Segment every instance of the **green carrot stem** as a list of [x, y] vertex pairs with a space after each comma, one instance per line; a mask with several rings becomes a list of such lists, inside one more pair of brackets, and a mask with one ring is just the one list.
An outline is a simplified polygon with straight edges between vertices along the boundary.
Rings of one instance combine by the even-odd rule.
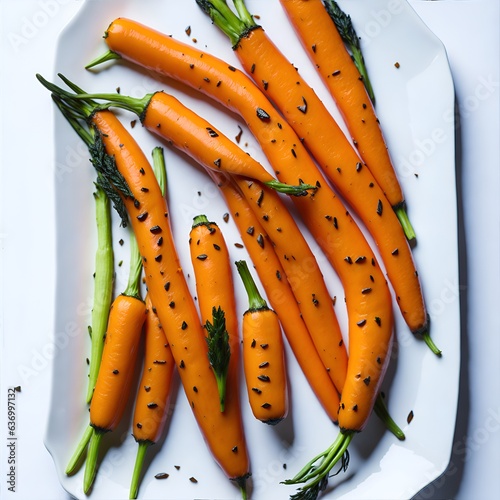
[[423, 339], [426, 344], [431, 350], [433, 353], [439, 357], [442, 357], [442, 353], [441, 349], [438, 348], [432, 339], [428, 331], [426, 330], [427, 331], [421, 333], [421, 335]]
[[415, 232], [410, 221], [403, 202], [394, 207], [393, 208], [402, 226], [407, 239], [411, 243], [415, 242], [416, 238]]
[[144, 460], [148, 447], [153, 443], [150, 441], [138, 441], [138, 448], [131, 483], [129, 497], [131, 499], [136, 499], [138, 495], [141, 474], [143, 466]]
[[91, 488], [95, 478], [97, 469], [97, 464], [100, 444], [105, 432], [104, 430], [100, 429], [93, 428], [93, 432], [91, 436], [87, 455], [86, 464], [84, 475], [84, 480], [83, 489], [85, 493], [88, 493]]
[[248, 296], [249, 306], [249, 311], [260, 310], [268, 308], [267, 302], [262, 297], [250, 272], [246, 261], [236, 261], [236, 266], [243, 283]]
[[140, 288], [142, 269], [142, 258], [140, 254], [136, 238], [132, 231], [130, 231], [130, 268], [128, 282], [123, 294], [127, 296], [134, 297], [141, 299]]
[[100, 366], [112, 297], [114, 269], [114, 254], [112, 244], [112, 235], [110, 203], [103, 190], [97, 187], [94, 196], [96, 212], [97, 238], [97, 248], [95, 258], [94, 294], [92, 312], [91, 329], [92, 333], [89, 376], [86, 399], [87, 403], [91, 401]]
[[89, 63], [85, 66], [85, 69], [89, 69], [93, 67], [108, 61], [112, 60], [121, 59], [120, 55], [113, 51], [110, 50], [94, 59]]
[[265, 182], [265, 185], [281, 193], [282, 193], [294, 196], [306, 196], [309, 190], [312, 190], [316, 191], [317, 187], [309, 184], [303, 183], [299, 185], [289, 185], [273, 179], [273, 180]]
[[89, 442], [93, 433], [93, 428], [89, 425], [86, 429], [75, 451], [69, 461], [67, 466], [65, 470], [65, 475], [71, 475], [75, 472], [83, 454], [87, 448]]
[[306, 500], [316, 498], [320, 491], [325, 488], [327, 483], [330, 472], [337, 463], [341, 462], [341, 470], [346, 470], [348, 463], [348, 447], [354, 435], [353, 431], [341, 431], [331, 446], [307, 463], [296, 476], [289, 480], [285, 480], [283, 483], [288, 485], [302, 483], [307, 483], [299, 488], [298, 492], [290, 497], [296, 500]]
[[167, 178], [165, 161], [163, 148], [158, 146], [153, 149], [152, 153], [153, 163], [153, 167], [154, 173], [160, 187], [163, 196], [165, 196], [167, 189]]
[[381, 393], [379, 393], [375, 401], [374, 410], [376, 414], [384, 424], [385, 426], [397, 439], [401, 441], [405, 440], [405, 434], [399, 427], [390, 415], [387, 407]]

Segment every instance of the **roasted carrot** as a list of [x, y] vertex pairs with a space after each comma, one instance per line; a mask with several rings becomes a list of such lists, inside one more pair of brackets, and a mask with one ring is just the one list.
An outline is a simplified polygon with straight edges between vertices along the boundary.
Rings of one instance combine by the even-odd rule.
[[232, 215], [237, 228], [244, 244], [252, 260], [254, 267], [265, 290], [271, 308], [275, 310], [278, 315], [288, 342], [297, 361], [312, 389], [328, 416], [333, 422], [337, 422], [338, 414], [339, 397], [338, 392], [321, 360], [315, 347], [285, 273], [260, 219], [250, 207], [235, 182], [221, 172], [207, 171], [220, 190]]
[[249, 473], [249, 461], [239, 406], [232, 411], [219, 412], [217, 385], [207, 359], [207, 347], [200, 320], [180, 263], [170, 226], [168, 206], [162, 194], [149, 162], [137, 143], [113, 113], [96, 109], [91, 100], [81, 99], [76, 102], [73, 92], [65, 91], [47, 81], [38, 75], [39, 80], [51, 91], [59, 95], [74, 112], [84, 118], [90, 117], [91, 123], [100, 132], [106, 151], [113, 156], [117, 171], [121, 172], [133, 196], [123, 198], [142, 257], [147, 289], [167, 336], [180, 376], [184, 390], [204, 438], [214, 457], [229, 479], [236, 480], [244, 495], [246, 479]]
[[324, 5], [336, 27], [338, 32], [342, 39], [351, 56], [352, 60], [358, 71], [372, 103], [375, 104], [375, 98], [374, 91], [368, 73], [368, 71], [361, 48], [360, 39], [355, 29], [350, 15], [346, 14], [334, 0], [324, 0]]
[[137, 498], [142, 467], [147, 449], [160, 439], [167, 420], [175, 363], [165, 334], [148, 294], [146, 300], [147, 313], [144, 325], [144, 356], [142, 374], [136, 399], [133, 420], [133, 435], [138, 444], [138, 450], [130, 487], [130, 498]]
[[370, 170], [360, 160], [359, 156], [325, 106], [292, 64], [285, 57], [260, 26], [256, 25], [245, 6], [243, 0], [236, 0], [237, 9], [243, 21], [234, 14], [222, 0], [204, 1], [196, 0], [201, 6], [230, 38], [234, 51], [244, 68], [261, 90], [267, 94], [280, 110], [319, 164], [328, 178], [360, 218], [375, 240], [389, 279], [394, 289], [400, 311], [413, 333], [425, 332], [426, 343], [437, 354], [441, 354], [428, 335], [428, 317], [418, 274], [409, 243], [394, 211], [389, 208], [387, 198]]
[[281, 327], [278, 317], [274, 311], [268, 307], [267, 302], [262, 298], [245, 261], [237, 261], [236, 266], [248, 296], [249, 305], [243, 316], [242, 334], [243, 338], [243, 362], [248, 398], [253, 414], [258, 420], [271, 425], [275, 425], [285, 418], [288, 411], [287, 376]]
[[[149, 295], [147, 295], [145, 300], [147, 312], [143, 330], [144, 340], [144, 356], [141, 379], [136, 397], [133, 421], [133, 435], [138, 443], [138, 450], [130, 487], [130, 498], [137, 498], [139, 488], [141, 472], [147, 449], [158, 441], [162, 434], [169, 414], [169, 404], [175, 364], [166, 336]], [[166, 189], [166, 175], [163, 151], [161, 147], [155, 147], [153, 151], [153, 168], [163, 195]]]
[[365, 85], [367, 79], [362, 77], [351, 56], [345, 47], [343, 40], [330, 15], [338, 15], [335, 2], [327, 1], [324, 5], [321, 0], [279, 0], [296, 32], [304, 48], [335, 101], [342, 115], [359, 154], [374, 176], [392, 206], [405, 230], [408, 240], [415, 240], [415, 234], [406, 213], [404, 195], [388, 150], [379, 121]]
[[218, 225], [214, 222], [210, 222], [205, 215], [200, 215], [194, 218], [189, 240], [190, 253], [195, 277], [198, 302], [202, 320], [207, 332], [207, 341], [209, 348], [209, 360], [217, 380], [218, 386], [221, 411], [225, 410], [225, 397], [239, 399], [239, 334], [231, 264], [228, 249], [223, 235]]
[[90, 407], [90, 424], [94, 430], [89, 445], [84, 478], [84, 491], [89, 492], [95, 477], [99, 446], [104, 434], [114, 430], [120, 422], [128, 402], [136, 364], [136, 360], [143, 326], [146, 316], [146, 306], [140, 295], [140, 278], [142, 270], [141, 256], [134, 236], [131, 233], [130, 244], [130, 270], [129, 279], [126, 289], [112, 302], [101, 363]]
[[[343, 259], [332, 247], [339, 235], [336, 228], [323, 219], [327, 217], [339, 217], [336, 213], [345, 213], [346, 209], [335, 195], [311, 158], [298, 136], [271, 104], [268, 98], [240, 71], [220, 59], [181, 42], [141, 24], [125, 18], [118, 18], [111, 23], [106, 31], [105, 39], [110, 51], [92, 62], [89, 67], [111, 59], [121, 57], [158, 73], [182, 82], [241, 115], [260, 144], [279, 180], [291, 184], [296, 184], [301, 180], [307, 184], [321, 186], [312, 197], [293, 198], [310, 230], [338, 273]], [[401, 264], [402, 273], [392, 272], [392, 283], [398, 299], [398, 305], [409, 328], [416, 336], [421, 336], [436, 354], [441, 353], [430, 337], [428, 319], [420, 285], [413, 274], [405, 267], [407, 263], [397, 258], [398, 250], [387, 243], [388, 237], [384, 246], [389, 248], [388, 262], [394, 266]], [[379, 217], [379, 198], [383, 213], [388, 214], [393, 210], [383, 210], [383, 196], [380, 196], [369, 214], [373, 218]], [[350, 247], [351, 259], [369, 255], [371, 251]], [[343, 231], [348, 227], [358, 234], [358, 229], [353, 219], [349, 217]], [[363, 248], [368, 245], [363, 236], [357, 235], [353, 241], [365, 240]], [[407, 277], [412, 285], [409, 291]], [[368, 169], [360, 168], [358, 173]]]

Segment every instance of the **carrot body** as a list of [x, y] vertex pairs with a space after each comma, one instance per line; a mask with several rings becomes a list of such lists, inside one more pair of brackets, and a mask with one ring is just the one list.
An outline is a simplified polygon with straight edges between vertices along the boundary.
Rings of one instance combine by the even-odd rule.
[[101, 363], [90, 407], [90, 422], [93, 427], [105, 431], [113, 431], [120, 421], [128, 401], [127, 397], [130, 393], [143, 324], [146, 317], [146, 307], [143, 301], [137, 298], [121, 294], [112, 302]]
[[319, 164], [330, 181], [358, 215], [372, 235], [377, 245], [388, 276], [397, 297], [397, 302], [405, 320], [414, 333], [427, 327], [427, 314], [419, 279], [409, 244], [399, 220], [371, 171], [364, 165], [340, 128], [313, 90], [267, 36], [263, 29], [257, 27], [240, 39], [235, 52], [246, 71], [250, 74], [256, 83], [278, 107]]
[[331, 420], [337, 423], [338, 415], [339, 395], [315, 347], [289, 283], [285, 277], [285, 273], [260, 219], [253, 211], [235, 183], [220, 173], [213, 171], [209, 173], [218, 186], [222, 193], [261, 282], [264, 288], [271, 307], [277, 314], [293, 353], [312, 389]]
[[404, 196], [387, 148], [384, 137], [371, 100], [359, 72], [346, 48], [340, 35], [321, 0], [279, 0], [307, 53], [338, 106], [354, 142], [361, 157], [371, 171], [393, 207], [397, 207], [404, 203]]
[[275, 425], [285, 418], [288, 412], [287, 376], [284, 353], [284, 347], [280, 322], [275, 312], [267, 306], [266, 302], [261, 296], [245, 262], [239, 260], [236, 264], [249, 298], [249, 308], [244, 312], [242, 329], [243, 343], [243, 363], [249, 403], [255, 417], [262, 422]]
[[[225, 326], [228, 336], [230, 355], [226, 376], [225, 399], [239, 401], [239, 379], [238, 374], [240, 358], [240, 347], [239, 324], [236, 309], [232, 271], [228, 249], [223, 235], [217, 224], [209, 221], [194, 224], [190, 234], [189, 246], [195, 276], [198, 301], [203, 324], [213, 321], [213, 308], [221, 308], [224, 314]], [[229, 408], [237, 407], [237, 405], [230, 404]]]
[[155, 444], [161, 436], [168, 416], [168, 409], [175, 364], [167, 339], [148, 294], [146, 300], [147, 313], [144, 325], [144, 360], [142, 374], [136, 399], [133, 420], [133, 436], [138, 441], [147, 441]]
[[170, 226], [168, 208], [149, 162], [133, 138], [110, 111], [102, 111], [92, 114], [92, 121], [101, 133], [108, 154], [114, 154], [117, 167], [125, 179], [135, 198], [124, 200], [143, 260], [147, 289], [167, 337], [187, 397], [201, 431], [214, 457], [228, 477], [234, 479], [246, 477], [249, 472], [249, 462], [240, 413], [235, 410], [231, 417], [219, 411], [217, 385], [207, 359], [207, 348], [198, 314], [179, 261]]
[[347, 368], [347, 353], [331, 297], [316, 259], [304, 237], [286, 206], [277, 194], [258, 183], [236, 177], [235, 181], [252, 209], [260, 220], [284, 270], [298, 304], [299, 308], [322, 362], [340, 394], [343, 389]]

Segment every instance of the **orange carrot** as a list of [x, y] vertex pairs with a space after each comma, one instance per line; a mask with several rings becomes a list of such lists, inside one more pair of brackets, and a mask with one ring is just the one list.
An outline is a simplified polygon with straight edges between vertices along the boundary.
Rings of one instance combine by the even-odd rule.
[[[113, 159], [116, 170], [120, 172], [131, 192], [133, 197], [123, 197], [123, 202], [127, 210], [132, 228], [137, 239], [145, 273], [146, 286], [170, 345], [185, 393], [202, 434], [215, 459], [229, 479], [236, 480], [243, 491], [249, 471], [249, 461], [240, 410], [221, 413], [219, 409], [217, 384], [207, 360], [207, 347], [199, 316], [180, 264], [169, 221], [169, 210], [150, 164], [135, 140], [111, 111], [97, 111], [94, 102], [88, 99], [81, 100], [80, 105], [76, 105], [72, 93], [63, 90], [39, 76], [40, 81], [70, 108], [74, 116], [79, 116], [83, 119], [91, 117], [91, 123], [99, 133], [106, 151]], [[71, 83], [71, 88], [76, 89], [75, 85]]]
[[358, 70], [326, 8], [321, 0], [279, 0], [311, 61], [335, 100], [361, 157], [373, 174], [399, 218], [409, 239], [414, 239], [415, 235], [404, 210], [405, 203], [402, 189], [396, 174], [374, 107]]
[[218, 382], [221, 411], [225, 411], [225, 402], [227, 398], [238, 400], [239, 396], [239, 379], [238, 375], [240, 342], [232, 273], [229, 254], [225, 240], [219, 227], [215, 222], [209, 222], [205, 215], [201, 215], [194, 218], [189, 240], [190, 252], [195, 276], [198, 302], [200, 309], [202, 321], [207, 331], [207, 340], [209, 348], [209, 360]]
[[[105, 40], [112, 51], [88, 64], [88, 68], [111, 58], [121, 57], [161, 74], [180, 81], [238, 113], [244, 118], [250, 130], [259, 142], [279, 180], [293, 185], [302, 181], [310, 185], [322, 186], [312, 197], [293, 198], [312, 234], [318, 242], [338, 273], [344, 257], [332, 248], [339, 234], [336, 228], [326, 222], [324, 217], [339, 218], [346, 210], [330, 188], [297, 135], [273, 107], [263, 92], [259, 91], [243, 73], [222, 60], [131, 20], [120, 18], [112, 22], [107, 29]], [[391, 276], [399, 307], [407, 324], [412, 332], [422, 336], [434, 352], [441, 353], [430, 339], [428, 320], [417, 277], [408, 268], [408, 260], [412, 261], [405, 248], [397, 250], [383, 234], [386, 260], [394, 270], [399, 265], [401, 273], [394, 271]], [[349, 251], [351, 260], [363, 255], [370, 261], [366, 239], [361, 248], [351, 247]], [[386, 218], [392, 210], [383, 210], [383, 195], [377, 198], [369, 214], [374, 221], [379, 216], [379, 200]], [[356, 234], [359, 229], [349, 216], [343, 231], [349, 226]], [[359, 242], [364, 239], [363, 235], [354, 237], [353, 241]], [[403, 259], [398, 259], [397, 254], [404, 251], [406, 255]], [[368, 170], [361, 168], [358, 173], [366, 171], [363, 175], [369, 175]]]
[[[138, 450], [130, 487], [130, 498], [137, 498], [142, 467], [147, 450], [152, 445], [156, 443], [164, 430], [167, 419], [175, 363], [166, 337], [149, 295], [145, 299], [147, 311], [146, 319], [144, 325], [144, 358], [141, 378], [138, 393], [136, 397], [133, 421], [133, 435], [138, 443]], [[162, 148], [156, 147], [153, 151], [153, 168], [163, 195], [165, 195], [166, 183], [166, 173], [163, 152]]]
[[143, 369], [135, 404], [135, 409], [133, 419], [133, 435], [138, 444], [138, 450], [130, 490], [130, 498], [137, 498], [140, 474], [147, 449], [160, 439], [167, 420], [169, 403], [175, 363], [165, 335], [148, 294], [146, 300], [147, 313], [144, 328], [144, 339], [145, 347]]
[[248, 397], [252, 411], [255, 417], [265, 423], [275, 425], [285, 418], [288, 412], [287, 377], [281, 328], [278, 317], [261, 296], [245, 261], [237, 261], [236, 265], [248, 296], [249, 306], [243, 316], [243, 361]]

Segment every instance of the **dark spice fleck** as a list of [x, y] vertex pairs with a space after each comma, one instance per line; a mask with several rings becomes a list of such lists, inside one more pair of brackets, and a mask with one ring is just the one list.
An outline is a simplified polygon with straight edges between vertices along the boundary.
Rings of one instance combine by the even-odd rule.
[[119, 374], [119, 370], [115, 369], [114, 369], [112, 373], [116, 375], [117, 374]]
[[259, 194], [259, 196], [257, 200], [257, 205], [260, 207], [264, 197], [264, 192], [262, 189]]
[[356, 412], [358, 411], [358, 406], [357, 404], [353, 406], [352, 409], [355, 413]]
[[383, 209], [383, 205], [381, 200], [379, 198], [376, 211], [378, 215], [382, 215]]
[[221, 159], [219, 158], [215, 160], [214, 161], [215, 167], [216, 165], [219, 169], [221, 165]]
[[268, 366], [269, 364], [269, 362], [265, 361], [267, 362], [261, 362], [263, 363], [259, 364], [259, 368], [263, 368]]
[[230, 450], [234, 453], [236, 453], [238, 450], [238, 448], [239, 447], [235, 446]]
[[158, 246], [162, 246], [163, 242], [163, 237], [159, 237], [158, 241], [157, 239], [157, 244]]
[[181, 325], [181, 329], [184, 330], [186, 330], [188, 326], [188, 325], [184, 320]]
[[260, 233], [257, 238], [257, 242], [261, 248], [264, 248], [264, 238], [262, 234]]
[[192, 483], [196, 483], [198, 482], [196, 478], [192, 477], [189, 478], [189, 479]]
[[229, 219], [229, 215], [228, 213], [224, 213], [223, 216], [224, 223], [225, 222], [227, 223]]
[[313, 44], [311, 47], [311, 48], [314, 54], [315, 52], [316, 54], [316, 44]]
[[184, 360], [181, 360], [179, 366], [181, 368], [185, 368], [185, 365]]
[[141, 191], [144, 192], [149, 192], [149, 189], [145, 187], [141, 187]]
[[165, 479], [169, 477], [169, 474], [167, 473], [159, 473], [154, 476], [156, 480], [157, 479]]
[[363, 289], [362, 289], [361, 293], [363, 294], [367, 294], [371, 292], [372, 290], [372, 288], [371, 287], [367, 287]]
[[333, 217], [333, 224], [336, 229], [338, 229], [338, 222], [336, 217]]
[[296, 158], [297, 156], [295, 151], [292, 147], [291, 151], [292, 155]]
[[169, 291], [170, 287], [170, 282], [166, 282], [168, 283], [165, 283], [164, 288], [166, 291]]
[[270, 377], [266, 375], [259, 375], [257, 378], [262, 381], [265, 382], [270, 382]]
[[144, 168], [141, 167], [139, 171], [142, 175], [145, 175], [145, 171]]
[[259, 388], [253, 387], [252, 390], [253, 391], [257, 393], [257, 394], [261, 394], [262, 392]]
[[266, 402], [267, 403], [262, 404], [261, 407], [267, 409], [271, 407], [271, 404]]
[[215, 244], [213, 244], [213, 246], [216, 251], [220, 251], [221, 249], [221, 247], [219, 245]]
[[154, 234], [158, 234], [162, 232], [162, 230], [160, 226], [156, 225], [150, 228], [150, 232]]
[[144, 386], [145, 391], [148, 392], [152, 389], [151, 388], [150, 386]]
[[398, 248], [395, 248], [392, 252], [391, 251], [392, 255], [398, 255], [399, 251]]
[[198, 388], [195, 386], [193, 386], [193, 390], [196, 394], [198, 392]]
[[155, 360], [154, 359], [153, 364], [159, 364], [161, 365], [166, 364], [166, 360]]
[[158, 254], [160, 255], [155, 256], [155, 261], [157, 262], [161, 262], [162, 258], [162, 254]]
[[377, 364], [381, 364], [381, 359], [382, 358], [378, 357], [376, 359]]
[[176, 302], [172, 301], [169, 303], [169, 307], [171, 308], [175, 308], [175, 303]]
[[268, 348], [268, 344], [266, 343], [262, 344], [260, 344], [260, 346], [262, 349], [266, 349]]
[[360, 171], [362, 167], [362, 163], [358, 162], [356, 165], [356, 171], [358, 172]]
[[381, 318], [377, 316], [375, 317], [375, 321], [380, 327], [381, 323]]
[[199, 260], [205, 260], [209, 257], [205, 254], [201, 254], [196, 257]]
[[279, 270], [276, 271], [276, 277], [279, 279], [277, 280], [281, 280], [281, 274]]
[[365, 325], [366, 323], [366, 319], [363, 319], [357, 322], [357, 326], [361, 327]]
[[350, 256], [346, 256], [344, 259], [347, 263], [352, 264], [352, 260]]
[[248, 227], [246, 232], [250, 235], [253, 235], [254, 231], [254, 226], [249, 226], [251, 227]]
[[147, 216], [148, 216], [148, 212], [144, 212], [140, 214], [137, 217], [137, 218], [140, 222], [144, 222], [142, 221], [146, 220]]
[[333, 72], [332, 75], [333, 76], [337, 76], [342, 72], [339, 70], [337, 70]]
[[157, 408], [158, 406], [158, 404], [153, 402], [151, 402], [147, 404], [148, 408], [153, 409]]
[[414, 415], [413, 410], [411, 410], [408, 415], [407, 418], [407, 423], [410, 424], [413, 419]]
[[303, 113], [305, 114], [307, 111], [307, 103], [304, 97], [302, 96], [303, 105], [297, 106], [297, 109]]
[[219, 136], [217, 132], [215, 131], [210, 127], [206, 127], [206, 131], [207, 130], [209, 135], [211, 136], [209, 137], [217, 137]]
[[257, 113], [257, 117], [263, 121], [267, 121], [270, 120], [270, 115], [263, 109], [259, 107], [256, 112]]
[[254, 348], [256, 345], [256, 341], [254, 338], [251, 343], [251, 347]]
[[262, 82], [264, 90], [267, 90], [268, 88], [268, 82], [264, 80], [262, 80]]
[[365, 384], [366, 385], [368, 386], [369, 385], [371, 380], [370, 376], [367, 376], [363, 381]]
[[360, 256], [356, 258], [355, 263], [357, 263], [357, 264], [365, 262], [366, 258], [365, 256]]

